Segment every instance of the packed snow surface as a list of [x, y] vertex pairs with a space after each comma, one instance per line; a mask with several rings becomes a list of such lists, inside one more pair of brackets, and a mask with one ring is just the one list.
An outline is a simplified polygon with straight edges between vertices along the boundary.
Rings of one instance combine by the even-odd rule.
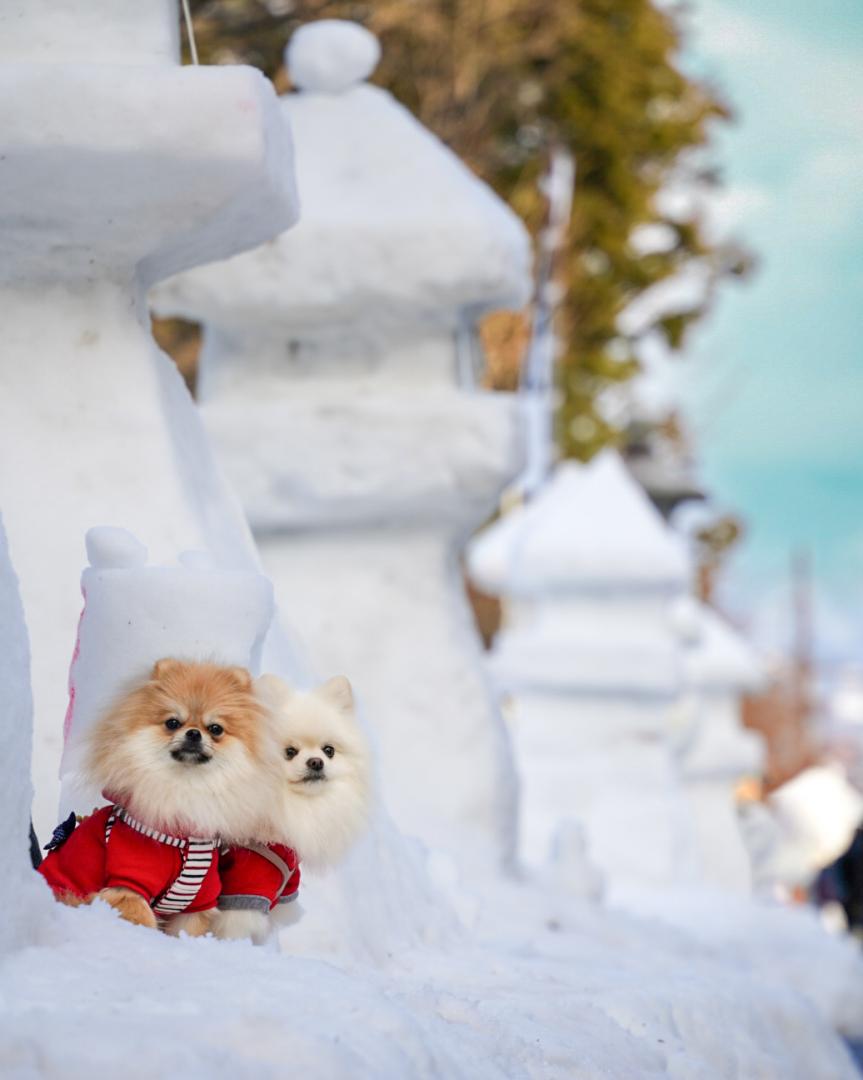
[[674, 1077], [683, 1080], [754, 1077], [770, 1080], [852, 1079], [857, 1072], [822, 1011], [860, 1009], [859, 996], [846, 996], [854, 962], [839, 945], [826, 971], [811, 968], [817, 954], [801, 947], [797, 931], [780, 940], [795, 953], [777, 980], [730, 930], [709, 944], [675, 930], [575, 902], [552, 888], [500, 885], [480, 904], [476, 931], [447, 947], [396, 949], [378, 965], [292, 954], [290, 930], [283, 932], [283, 953], [206, 939], [177, 941], [122, 922], [101, 905], [77, 910], [58, 908], [44, 922], [37, 942], [0, 964], [0, 1071], [11, 1080], [35, 1077], [150, 1080], [154, 1076], [281, 1078], [288, 1071], [312, 1078], [371, 1077], [380, 1080], [418, 1080], [443, 1076], [468, 1080], [588, 1080]]

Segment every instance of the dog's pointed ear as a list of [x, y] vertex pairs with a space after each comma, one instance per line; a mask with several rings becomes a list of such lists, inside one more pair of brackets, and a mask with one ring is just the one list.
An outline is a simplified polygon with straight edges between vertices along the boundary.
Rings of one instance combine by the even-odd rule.
[[158, 680], [162, 679], [179, 670], [185, 666], [183, 661], [172, 658], [162, 658], [154, 663], [151, 673], [151, 679]]
[[344, 713], [352, 713], [354, 708], [354, 698], [351, 685], [347, 677], [340, 675], [329, 679], [317, 689], [317, 693], [323, 698]]
[[270, 706], [277, 706], [286, 702], [293, 694], [293, 690], [278, 676], [268, 673], [260, 676], [254, 680], [254, 691], [259, 700]]
[[243, 691], [252, 691], [252, 677], [250, 673], [246, 668], [239, 666], [233, 666], [228, 669], [228, 673], [232, 679], [236, 682]]

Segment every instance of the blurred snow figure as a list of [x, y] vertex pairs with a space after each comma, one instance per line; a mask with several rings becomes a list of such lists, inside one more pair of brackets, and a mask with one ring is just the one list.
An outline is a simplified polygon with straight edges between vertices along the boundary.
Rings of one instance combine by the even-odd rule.
[[752, 861], [754, 885], [761, 891], [771, 893], [809, 887], [820, 870], [832, 863], [847, 850], [857, 829], [863, 821], [863, 796], [851, 786], [839, 768], [824, 765], [808, 768], [770, 794], [763, 803], [754, 801], [741, 803], [741, 824]]
[[494, 645], [490, 661], [492, 673], [502, 691], [513, 695], [513, 729], [523, 797], [519, 852], [527, 864], [540, 865], [547, 859], [552, 835], [560, 819], [571, 817], [583, 823], [589, 856], [605, 877], [611, 890], [622, 882], [665, 885], [679, 878], [690, 848], [671, 719], [682, 690], [681, 650], [670, 619], [670, 604], [688, 587], [689, 567], [684, 551], [615, 454], [607, 450], [589, 465], [561, 463], [538, 495], [485, 530], [469, 546], [470, 575], [485, 592], [506, 596], [511, 616]]
[[457, 562], [464, 539], [495, 507], [499, 493], [521, 465], [516, 396], [478, 390], [477, 369], [483, 363], [475, 324], [485, 310], [524, 305], [530, 290], [530, 244], [521, 222], [504, 203], [385, 91], [364, 82], [376, 62], [378, 43], [360, 26], [324, 20], [298, 30], [287, 51], [288, 69], [301, 90], [281, 99], [296, 140], [302, 220], [295, 229], [252, 253], [179, 276], [155, 291], [156, 310], [198, 319], [205, 323], [199, 387], [203, 416], [217, 451], [246, 508], [267, 570], [322, 672], [347, 671], [375, 723], [385, 799], [399, 826], [433, 846], [464, 849], [468, 861], [499, 865], [513, 854], [515, 787], [508, 742], [481, 663], [480, 648]]
[[114, 527], [93, 527], [85, 536], [90, 565], [81, 576], [81, 589], [85, 598], [69, 681], [69, 699], [61, 773], [64, 779], [61, 818], [70, 810], [86, 811], [105, 802], [100, 792], [89, 790], [78, 774], [86, 734], [105, 709], [131, 685], [148, 678], [155, 661], [168, 657], [241, 666], [259, 674], [264, 640], [273, 617], [272, 586], [257, 570], [220, 569], [203, 551], [182, 553], [177, 567], [147, 565], [147, 548], [127, 530]]
[[596, 902], [602, 899], [604, 892], [604, 878], [590, 860], [583, 826], [579, 822], [566, 819], [558, 823], [552, 838], [549, 865], [551, 880], [570, 895]]
[[694, 875], [698, 882], [746, 893], [751, 889], [752, 877], [749, 854], [743, 840], [735, 798], [736, 787], [743, 778], [762, 774], [765, 750], [761, 736], [743, 728], [741, 714], [742, 695], [763, 685], [765, 674], [751, 646], [717, 612], [689, 597], [677, 604], [673, 615], [684, 644], [685, 695], [681, 706], [684, 713], [682, 742], [679, 748], [684, 786], [695, 834]]

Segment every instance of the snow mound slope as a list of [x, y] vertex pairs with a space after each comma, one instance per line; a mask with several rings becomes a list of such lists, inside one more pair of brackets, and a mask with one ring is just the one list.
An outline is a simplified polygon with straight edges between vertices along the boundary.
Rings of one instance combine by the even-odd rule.
[[386, 965], [340, 964], [206, 939], [176, 941], [121, 922], [107, 908], [57, 909], [38, 947], [26, 949], [0, 964], [0, 1070], [4, 1077], [113, 1078], [121, 1072], [132, 1080], [181, 1074], [189, 1078], [285, 1077], [287, 1070], [310, 1078], [355, 1077], [400, 1080], [446, 1076], [450, 1080], [645, 1078], [673, 1077], [688, 1080], [759, 1076], [765, 1080], [855, 1077], [855, 1070], [842, 1044], [812, 1005], [796, 992], [734, 969], [680, 933], [514, 885], [495, 891], [479, 941], [447, 949], [414, 949], [392, 957]]
[[795, 908], [764, 900], [756, 900], [708, 889], [676, 890], [672, 892], [630, 892], [617, 898], [621, 906], [682, 933], [715, 956], [720, 956], [743, 977], [770, 980], [791, 988], [807, 998], [830, 1025], [850, 1038], [863, 1038], [863, 954], [851, 938], [827, 934], [813, 908]]

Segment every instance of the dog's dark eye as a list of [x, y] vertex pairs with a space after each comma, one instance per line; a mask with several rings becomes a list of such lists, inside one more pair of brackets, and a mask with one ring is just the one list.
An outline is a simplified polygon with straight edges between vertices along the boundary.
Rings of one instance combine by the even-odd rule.
[[322, 749], [325, 755], [329, 758], [333, 758], [335, 751], [334, 747], [331, 745], [323, 745]]
[[285, 751], [285, 757], [289, 760], [293, 759], [297, 755], [298, 751], [292, 747], [288, 747]]
[[165, 727], [169, 730], [173, 731], [179, 729], [182, 725], [181, 720], [176, 717], [169, 717], [165, 722]]
[[210, 734], [214, 737], [218, 737], [224, 733], [224, 729], [221, 725], [217, 723], [212, 724], [208, 725], [207, 729]]

